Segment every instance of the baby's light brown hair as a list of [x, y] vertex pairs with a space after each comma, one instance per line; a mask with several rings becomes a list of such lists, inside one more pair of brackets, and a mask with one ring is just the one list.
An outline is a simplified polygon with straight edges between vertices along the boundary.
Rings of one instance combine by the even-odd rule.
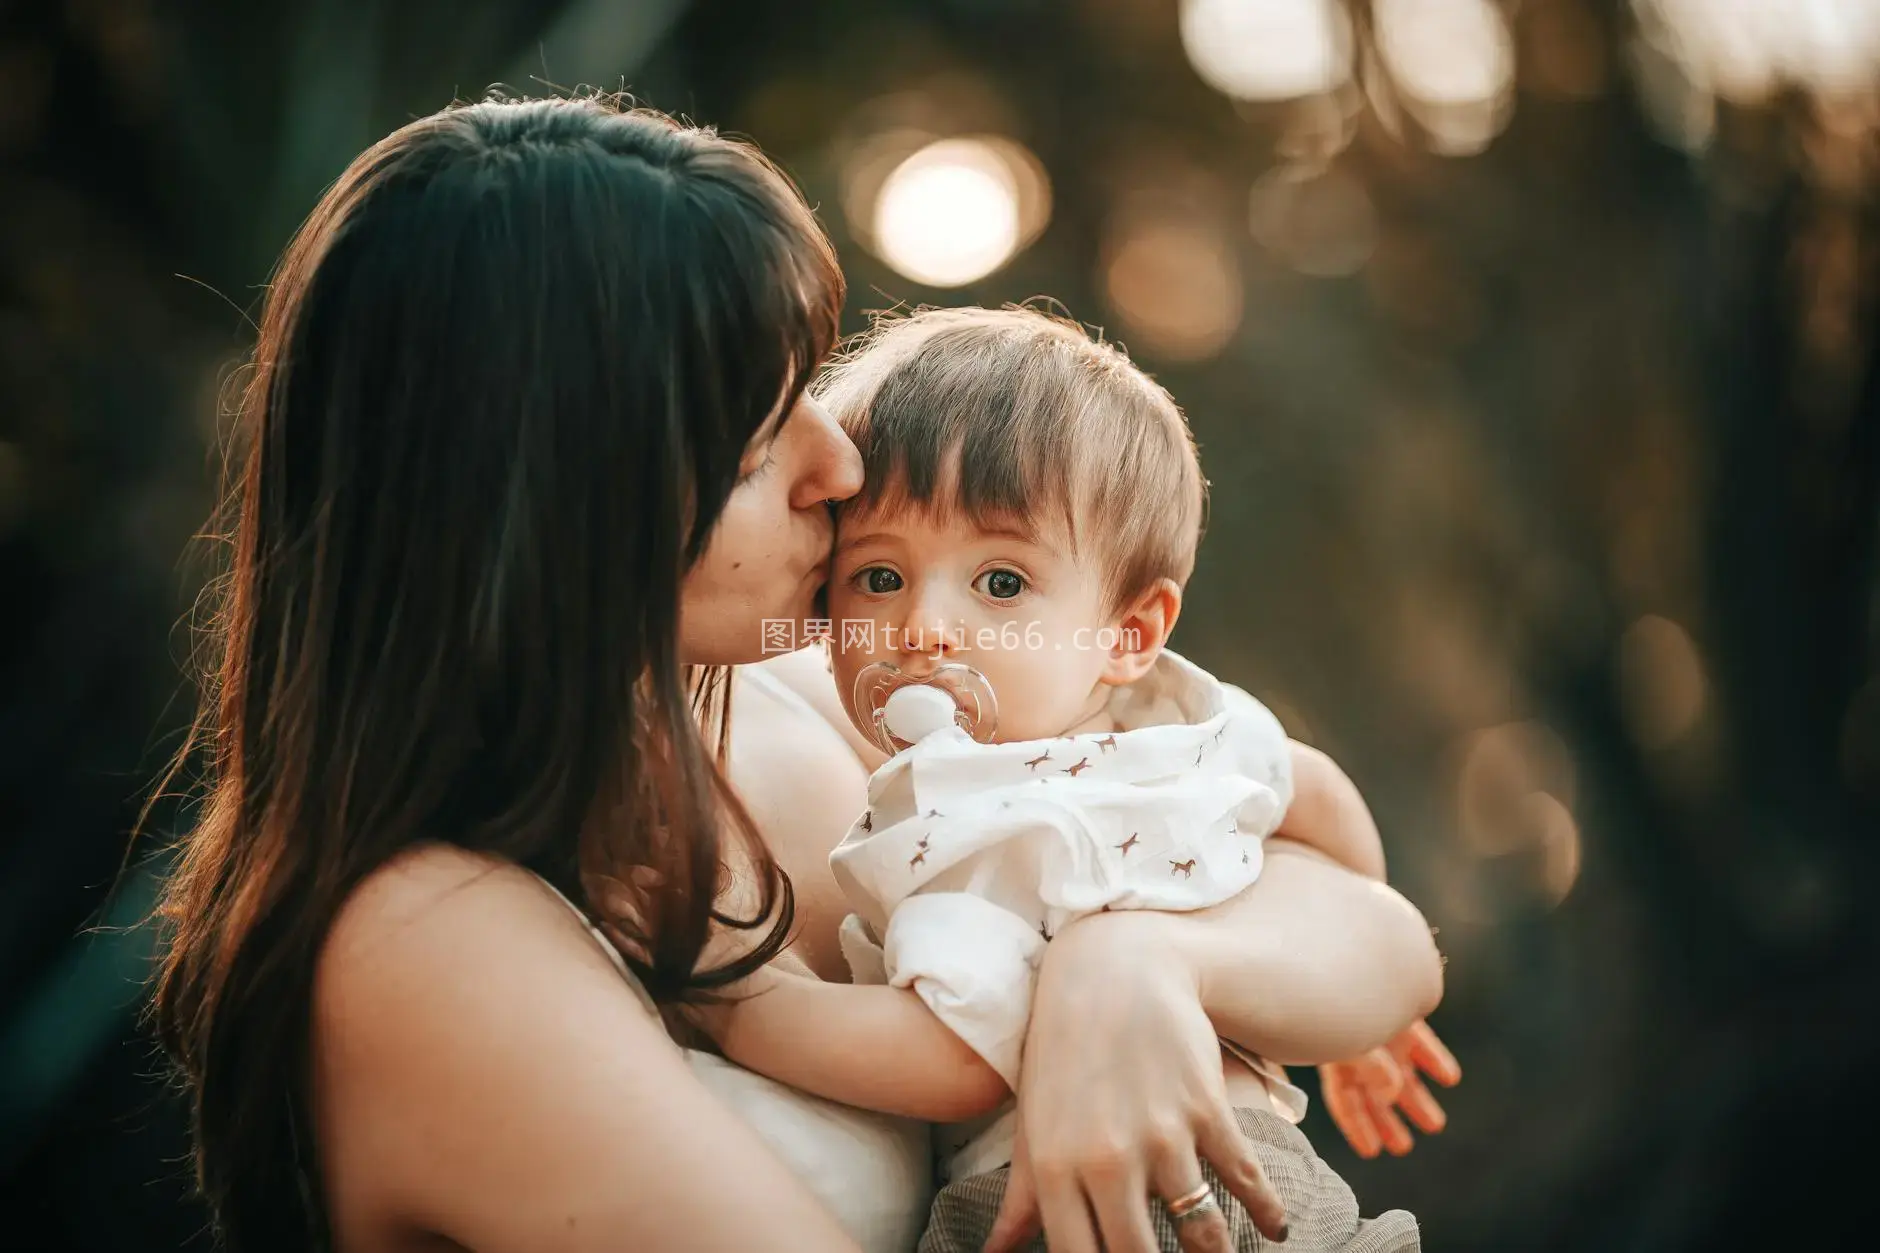
[[982, 528], [1013, 525], [1068, 541], [1074, 554], [1091, 554], [1104, 566], [1106, 607], [1118, 611], [1163, 577], [1183, 586], [1191, 573], [1204, 519], [1206, 488], [1189, 428], [1174, 400], [1115, 346], [1093, 339], [1079, 324], [1026, 307], [933, 309], [881, 320], [824, 372], [815, 390], [862, 452], [866, 478], [863, 492], [850, 505], [865, 510], [914, 508], [945, 516], [957, 508]]

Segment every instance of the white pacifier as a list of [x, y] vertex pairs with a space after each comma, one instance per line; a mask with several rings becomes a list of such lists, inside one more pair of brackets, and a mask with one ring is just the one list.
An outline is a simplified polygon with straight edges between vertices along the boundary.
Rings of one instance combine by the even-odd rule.
[[875, 662], [864, 668], [856, 678], [852, 704], [876, 743], [885, 751], [893, 754], [948, 726], [958, 727], [980, 743], [990, 742], [997, 726], [997, 703], [989, 680], [975, 668], [956, 662], [941, 665], [929, 675], [915, 678], [890, 662]]

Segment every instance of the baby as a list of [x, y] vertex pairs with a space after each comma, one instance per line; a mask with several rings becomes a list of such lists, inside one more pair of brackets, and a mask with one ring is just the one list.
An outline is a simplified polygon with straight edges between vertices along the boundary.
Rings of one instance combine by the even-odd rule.
[[[996, 1188], [967, 1206], [963, 1185], [1009, 1164], [1013, 1147], [1013, 1104], [1036, 967], [1051, 936], [1083, 916], [1107, 909], [1197, 910], [1233, 898], [1259, 877], [1264, 837], [1280, 831], [1366, 874], [1382, 877], [1380, 841], [1348, 779], [1323, 756], [1289, 742], [1276, 719], [1255, 700], [1167, 650], [1201, 532], [1206, 489], [1186, 423], [1168, 394], [1117, 352], [1069, 323], [1026, 310], [932, 310], [886, 324], [824, 378], [819, 394], [862, 450], [867, 485], [840, 513], [829, 599], [831, 668], [845, 711], [863, 733], [893, 754], [871, 777], [867, 804], [831, 861], [854, 911], [841, 936], [855, 984], [823, 984], [778, 970], [709, 1022], [727, 1056], [750, 1069], [838, 1101], [940, 1123], [946, 1179], [924, 1247], [978, 1247], [996, 1209]], [[1278, 1066], [1223, 1041], [1234, 1099], [1299, 1122], [1306, 1098]], [[913, 685], [940, 709], [922, 724], [889, 698]]]

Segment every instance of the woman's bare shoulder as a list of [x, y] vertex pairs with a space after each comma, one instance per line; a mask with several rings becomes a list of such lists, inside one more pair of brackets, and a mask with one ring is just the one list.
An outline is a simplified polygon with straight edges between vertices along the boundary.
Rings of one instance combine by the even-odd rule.
[[771, 658], [754, 666], [742, 668], [738, 674], [757, 681], [745, 685], [769, 693], [773, 685], [779, 685], [794, 697], [793, 711], [806, 726], [825, 726], [851, 750], [865, 771], [872, 771], [886, 759], [886, 755], [860, 733], [846, 715], [828, 669], [826, 658], [820, 649], [809, 648]]
[[869, 766], [861, 760], [852, 743], [807, 694], [817, 677], [828, 687], [827, 674], [805, 674], [794, 668], [777, 669], [775, 662], [738, 670], [731, 741], [730, 774], [748, 803], [768, 814], [758, 814], [762, 826], [766, 817], [800, 816], [807, 801], [810, 813], [820, 817], [831, 811], [847, 814], [829, 831], [818, 822], [812, 840], [826, 857], [863, 803]]
[[847, 980], [847, 972], [836, 935], [848, 905], [829, 868], [829, 856], [865, 805], [868, 773], [856, 750], [813, 699], [821, 699], [841, 717], [833, 686], [814, 651], [739, 669], [732, 722], [730, 776], [772, 854], [793, 881], [800, 927], [792, 949], [823, 979]]
[[561, 954], [570, 965], [612, 970], [604, 955], [575, 916], [538, 877], [505, 859], [438, 842], [411, 849], [368, 875], [350, 895], [335, 918], [323, 949], [316, 992], [339, 980], [349, 985], [428, 972], [427, 963], [457, 964], [470, 954], [507, 951], [520, 943]]
[[669, 1042], [574, 915], [538, 878], [504, 860], [442, 844], [410, 851], [372, 873], [350, 894], [330, 929], [316, 969], [312, 1027], [315, 1108], [323, 1166], [339, 1231], [367, 1248], [381, 1243], [366, 1232], [389, 1221], [444, 1231], [455, 1224], [443, 1161], [432, 1139], [484, 1136], [502, 1109], [539, 1151], [554, 1125], [545, 1111], [572, 1095], [554, 1090], [558, 1077], [584, 1071], [580, 1054], [597, 1052], [598, 1042], [540, 1030], [535, 1023], [585, 1021], [611, 1034], [614, 1051], [651, 1058]]
[[394, 1232], [429, 1232], [479, 1250], [723, 1247], [769, 1248], [760, 1225], [725, 1219], [704, 1243], [690, 1244], [680, 1218], [698, 1227], [697, 1211], [709, 1207], [721, 1166], [746, 1179], [810, 1231], [825, 1229], [805, 1195], [746, 1129], [697, 1082], [684, 1058], [581, 923], [542, 882], [506, 861], [434, 846], [409, 853], [366, 879], [341, 911], [321, 956], [314, 997], [315, 1116], [323, 1171], [340, 1247], [391, 1248]]
[[456, 1048], [457, 1030], [468, 1018], [511, 1018], [525, 1003], [540, 1006], [577, 999], [604, 1007], [607, 1015], [644, 1021], [645, 1032], [629, 1032], [625, 1046], [643, 1034], [642, 1047], [666, 1043], [662, 1028], [580, 918], [538, 877], [507, 860], [445, 844], [429, 844], [408, 851], [370, 874], [349, 896], [331, 925], [316, 970], [313, 1023], [316, 1043], [343, 1044], [345, 1056], [407, 1056], [417, 1037], [438, 1034], [444, 1046]]

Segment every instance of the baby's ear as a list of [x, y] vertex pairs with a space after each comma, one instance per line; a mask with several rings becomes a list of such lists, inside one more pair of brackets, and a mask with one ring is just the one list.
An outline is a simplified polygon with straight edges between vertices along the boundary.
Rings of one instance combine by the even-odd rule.
[[1163, 650], [1180, 614], [1182, 603], [1182, 588], [1171, 579], [1163, 577], [1126, 607], [1115, 624], [1099, 642], [1108, 652], [1101, 680], [1114, 685], [1134, 683], [1145, 675]]

